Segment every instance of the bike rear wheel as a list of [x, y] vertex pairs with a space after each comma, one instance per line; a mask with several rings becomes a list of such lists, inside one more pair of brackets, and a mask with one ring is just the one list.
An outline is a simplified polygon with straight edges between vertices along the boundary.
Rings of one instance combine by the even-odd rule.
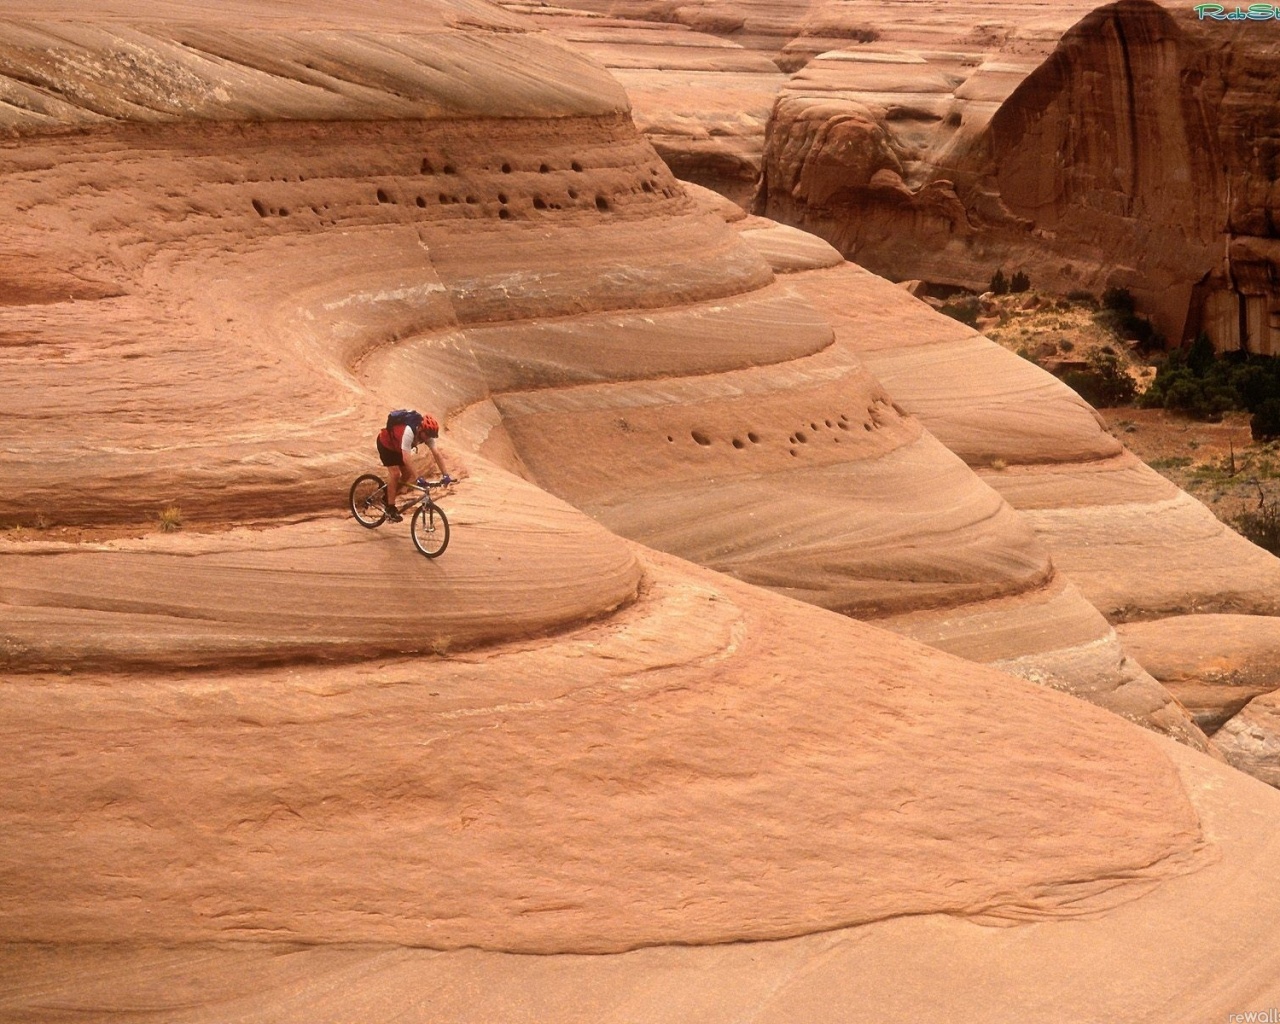
[[350, 489], [349, 502], [352, 513], [357, 521], [363, 526], [370, 529], [380, 526], [386, 519], [385, 501], [386, 495], [386, 482], [377, 474], [364, 474], [357, 478]]
[[411, 534], [415, 545], [421, 554], [429, 558], [435, 558], [443, 553], [449, 542], [449, 526], [447, 518], [442, 509], [433, 504], [424, 504], [415, 511], [411, 524]]

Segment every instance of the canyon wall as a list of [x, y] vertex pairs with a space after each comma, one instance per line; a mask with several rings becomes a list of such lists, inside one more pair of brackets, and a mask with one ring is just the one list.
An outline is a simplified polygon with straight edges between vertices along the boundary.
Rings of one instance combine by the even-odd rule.
[[1126, 0], [1094, 10], [1064, 34], [1051, 55], [1033, 68], [996, 50], [958, 62], [955, 54], [839, 52], [824, 55], [787, 83], [772, 118], [757, 209], [815, 231], [868, 268], [896, 279], [921, 279], [982, 290], [996, 269], [1023, 268], [1039, 287], [1061, 292], [1128, 287], [1173, 344], [1206, 328], [1219, 348], [1271, 354], [1280, 343], [1274, 260], [1276, 116], [1268, 88], [1280, 51], [1266, 25], [1199, 21], [1190, 10]]
[[[677, 173], [748, 205], [749, 182], [759, 181], [754, 210], [822, 235], [848, 257], [886, 276], [982, 290], [997, 268], [1026, 270], [1038, 286], [1062, 292], [1128, 287], [1173, 345], [1206, 329], [1219, 349], [1271, 354], [1280, 348], [1276, 294], [1275, 163], [1280, 133], [1269, 90], [1279, 50], [1267, 23], [1199, 19], [1191, 6], [1131, 0], [1101, 7], [1074, 3], [1031, 15], [1015, 3], [973, 3], [917, 10], [868, 0], [783, 6], [764, 2], [658, 4], [633, 0], [579, 0], [572, 15], [558, 9], [539, 18], [613, 68], [633, 99], [636, 119]], [[591, 28], [563, 31], [554, 24], [575, 18]]]

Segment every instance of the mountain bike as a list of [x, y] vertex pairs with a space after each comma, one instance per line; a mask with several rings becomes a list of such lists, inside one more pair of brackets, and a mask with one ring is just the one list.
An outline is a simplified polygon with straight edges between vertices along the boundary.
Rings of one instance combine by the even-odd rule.
[[[429, 558], [435, 558], [443, 553], [449, 542], [450, 530], [446, 513], [432, 500], [430, 489], [446, 486], [442, 480], [423, 481], [424, 487], [414, 483], [404, 484], [405, 488], [418, 492], [412, 499], [396, 508], [402, 516], [414, 509], [409, 529], [415, 546], [420, 553]], [[370, 473], [359, 476], [352, 484], [349, 495], [349, 505], [355, 519], [365, 528], [374, 529], [387, 521], [386, 482], [380, 475]]]

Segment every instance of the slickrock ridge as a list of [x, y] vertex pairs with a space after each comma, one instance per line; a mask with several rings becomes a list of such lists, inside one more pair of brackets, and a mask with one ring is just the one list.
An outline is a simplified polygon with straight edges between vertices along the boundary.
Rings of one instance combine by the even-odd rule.
[[[1200, 634], [1217, 657], [1274, 662], [1280, 649], [1274, 632], [1280, 608], [1280, 561], [1236, 535], [1205, 508], [1121, 448], [1082, 401], [1058, 381], [969, 329], [930, 315], [923, 304], [873, 276], [866, 274], [867, 303], [879, 312], [862, 318], [862, 330], [850, 334], [864, 364], [890, 388], [896, 399], [965, 460], [1016, 509], [1051, 553], [1055, 567], [1112, 623], [1146, 619], [1151, 636], [1163, 641], [1144, 644], [1141, 652], [1183, 650], [1177, 628], [1166, 636], [1155, 619], [1180, 623], [1187, 612], [1234, 614], [1234, 629]], [[1140, 707], [1154, 698], [1142, 653], [1126, 650], [1107, 629], [1107, 639], [1093, 651], [1106, 662], [1111, 680], [1133, 675], [1142, 680]], [[912, 325], [912, 344], [882, 349], [869, 325], [881, 321]], [[945, 649], [967, 653], [952, 625], [941, 634], [910, 620], [909, 634], [934, 643], [946, 636]], [[809, 293], [830, 316], [834, 302], [821, 296], [840, 293], [816, 273]], [[1022, 675], [1045, 672], [1044, 664]], [[1150, 670], [1163, 684], [1164, 672]]]
[[[24, 268], [0, 307], [0, 374], [14, 411], [0, 420], [0, 517], [1, 750], [0, 1014], [30, 1020], [65, 1014], [181, 1020], [535, 1016], [548, 1021], [630, 1016], [628, 990], [651, 1017], [754, 1010], [796, 1020], [814, 1006], [860, 1006], [850, 958], [877, 974], [907, 951], [993, 964], [1017, 947], [1040, 966], [1002, 983], [1009, 1001], [1043, 1006], [1051, 977], [1062, 1019], [1121, 1014], [1164, 976], [1111, 955], [1117, 936], [1174, 935], [1180, 988], [1214, 1013], [1276, 992], [1273, 896], [1279, 794], [1190, 748], [1204, 739], [1156, 681], [1126, 666], [1116, 637], [1026, 521], [878, 377], [870, 354], [913, 341], [916, 325], [860, 323], [849, 307], [897, 290], [794, 231], [730, 214], [677, 182], [628, 120], [625, 96], [607, 76], [512, 13], [461, 0], [415, 4], [269, 4], [254, 32], [228, 26], [247, 6], [197, 12], [0, 5], [0, 47], [30, 61], [29, 37], [68, 39], [75, 61], [31, 86], [63, 123], [24, 120], [0, 145], [7, 266]], [[408, 403], [437, 413], [460, 485], [442, 497], [456, 531], [444, 558], [421, 560], [400, 526], [364, 532], [340, 510], [351, 477], [372, 463], [372, 433], [388, 407]], [[1112, 458], [1085, 405], [1051, 394], [1064, 439], [1044, 460]], [[162, 67], [178, 76], [196, 34], [220, 54], [170, 106], [143, 95]], [[617, 535], [622, 531], [738, 574], [736, 580]], [[176, 536], [145, 529], [170, 502], [186, 517]], [[1041, 681], [1043, 686], [914, 641], [912, 634]], [[929, 394], [916, 363], [898, 374], [913, 400]], [[924, 985], [865, 1012], [937, 999]], [[85, 411], [83, 445], [63, 436], [68, 409]], [[880, 616], [905, 637], [813, 605]], [[1043, 387], [1036, 376], [1014, 382], [1014, 405]], [[337, 84], [310, 106], [310, 72]], [[106, 67], [131, 85], [97, 92]], [[999, 451], [973, 422], [957, 433]], [[1063, 999], [1084, 960], [1088, 987]], [[967, 422], [943, 399], [936, 422]]]
[[[7, 24], [5, 55], [0, 70], [7, 80], [0, 125], [16, 132], [123, 121], [133, 122], [294, 120], [313, 121], [369, 121], [480, 116], [580, 116], [611, 111], [618, 106], [617, 86], [610, 90], [594, 68], [538, 35], [513, 30], [498, 17], [483, 48], [490, 61], [478, 61], [475, 33], [437, 21], [430, 34], [395, 36], [350, 32], [274, 32], [268, 45], [252, 30], [167, 25], [160, 29], [33, 21]], [[512, 66], [525, 61], [532, 73], [514, 90]]]
[[749, 203], [759, 176], [765, 131], [775, 97], [786, 79], [773, 61], [734, 42], [666, 20], [658, 22], [613, 17], [601, 12], [512, 3], [505, 6], [533, 16], [532, 20], [609, 69], [627, 91], [636, 124], [678, 178], [711, 186], [745, 204]]
[[[16, 745], [7, 815], [28, 824], [7, 834], [4, 934], [28, 941], [108, 941], [118, 933], [117, 904], [135, 901], [150, 911], [131, 931], [142, 942], [263, 937], [555, 952], [609, 952], [640, 945], [774, 938], [907, 913], [949, 913], [989, 920], [1024, 920], [1099, 911], [1195, 866], [1208, 852], [1176, 774], [1157, 741], [1134, 737], [1116, 718], [1058, 695], [671, 560], [645, 558], [646, 591], [637, 604], [599, 624], [544, 642], [443, 660], [231, 675], [19, 680], [12, 688], [3, 732]], [[950, 745], [945, 773], [937, 771], [938, 741], [953, 733], [982, 733], [982, 743]], [[984, 710], [1012, 686], [1019, 697], [995, 725]], [[89, 859], [112, 862], [114, 881], [84, 867]], [[798, 642], [804, 660], [774, 646], [776, 636]], [[349, 875], [352, 857], [368, 865], [363, 882]], [[190, 868], [147, 873], [152, 862]], [[950, 835], [946, 852], [927, 838]]]
[[[1206, 509], [1132, 456], [1104, 428], [1096, 413], [1059, 381], [956, 321], [941, 317], [899, 288], [849, 265], [791, 274], [786, 279], [830, 319], [838, 335], [901, 405], [970, 465], [1015, 508], [1052, 553], [1054, 564], [1111, 622], [1179, 615], [1187, 611], [1247, 613], [1260, 633], [1251, 643], [1267, 648], [1267, 633], [1280, 606], [1280, 562], [1225, 527]], [[1125, 657], [1112, 637], [1111, 656], [1119, 664]], [[1168, 525], [1156, 533], [1150, 528], [1157, 521]], [[1228, 650], [1234, 641], [1220, 637]]]
[[1201, 614], [1129, 623], [1116, 628], [1126, 647], [1192, 713], [1198, 725], [1213, 737], [1213, 743], [1232, 765], [1280, 788], [1280, 732], [1277, 728], [1276, 708], [1280, 693], [1280, 619], [1253, 615]]
[[403, 536], [352, 530], [349, 523], [329, 519], [261, 530], [242, 529], [208, 534], [169, 534], [97, 544], [9, 543], [0, 552], [5, 620], [0, 642], [0, 664], [7, 672], [133, 668], [141, 672], [302, 660], [350, 660], [380, 655], [453, 649], [561, 628], [633, 601], [642, 573], [632, 554], [598, 526], [520, 480], [476, 462], [471, 480], [480, 497], [461, 495], [448, 505], [458, 533], [449, 559], [430, 578], [436, 598], [393, 615], [375, 613], [389, 598], [421, 584], [421, 570]]
[[[866, 312], [857, 315], [861, 330], [849, 332], [863, 362], [926, 427], [979, 472], [1030, 523], [1053, 554], [1055, 562], [1109, 619], [1150, 618], [1190, 609], [1272, 615], [1280, 611], [1280, 562], [1224, 526], [1204, 507], [1137, 460], [1104, 430], [1096, 414], [1063, 383], [966, 327], [932, 315], [927, 306], [879, 278], [865, 274]], [[873, 327], [886, 324], [911, 325], [910, 343], [890, 347]], [[836, 289], [818, 275], [809, 293], [821, 309], [830, 311]], [[1156, 522], [1167, 524], [1156, 534], [1150, 526]]]
[[1228, 1007], [1267, 1008], [1277, 997], [1276, 893], [1264, 883], [1245, 893], [1234, 873], [1243, 866], [1254, 878], [1267, 879], [1280, 858], [1273, 825], [1275, 793], [1256, 781], [1170, 745], [1184, 787], [1221, 853], [1220, 860], [1097, 917], [1003, 928], [984, 927], [954, 916], [912, 916], [769, 943], [651, 947], [608, 956], [520, 956], [472, 949], [449, 952], [386, 945], [304, 946], [261, 941], [198, 946], [34, 945], [8, 947], [0, 968], [5, 979], [0, 1009], [19, 1019], [50, 1019], [70, 1011], [93, 1017], [107, 1007], [119, 1021], [169, 1020], [182, 1024], [257, 1016], [290, 1023], [361, 1014], [427, 1023], [446, 1019], [479, 1023], [519, 1015], [570, 1023], [631, 1019], [643, 1012], [656, 1019], [679, 1019], [691, 1012], [717, 1024], [750, 1016], [774, 1024], [801, 1019], [864, 1022], [917, 1019], [945, 1009], [977, 1024], [1005, 1021], [1012, 1004], [1039, 1022], [1070, 1024], [1089, 1017], [1188, 1024], [1232, 1012]]
[[[558, 363], [532, 363], [548, 372], [525, 380], [538, 388], [495, 395], [488, 422], [501, 422], [501, 441], [514, 447], [513, 462], [544, 486], [625, 536], [827, 608], [893, 625], [890, 616], [908, 615], [905, 632], [1070, 691], [1204, 749], [1208, 743], [1164, 689], [1124, 655], [1109, 625], [1056, 573], [1044, 549], [995, 492], [977, 484], [964, 464], [907, 417], [854, 355], [849, 336], [870, 326], [840, 309], [861, 308], [860, 287], [889, 286], [848, 265], [829, 270], [833, 254], [802, 235], [744, 220], [733, 224], [782, 271], [788, 296], [809, 295], [810, 277], [832, 282], [841, 299], [825, 312], [836, 330], [813, 331], [808, 314], [789, 326], [773, 319], [754, 325], [768, 331], [778, 356], [802, 355], [785, 362], [727, 372], [672, 376], [664, 347], [643, 345], [654, 329], [614, 323], [615, 363], [644, 379], [555, 388], [566, 376]], [[703, 331], [701, 364], [755, 351], [743, 346], [733, 316], [729, 333]], [[600, 330], [599, 318], [576, 318], [556, 325], [555, 340], [562, 352], [586, 350], [582, 340], [563, 348], [575, 334]], [[496, 349], [507, 335], [525, 344], [531, 330], [486, 329], [483, 343]], [[786, 337], [803, 326], [806, 346], [831, 342], [805, 357]], [[1068, 391], [1072, 409], [1096, 430], [1094, 414]], [[990, 618], [1010, 615], [997, 632]]]
[[[1134, 50], [1127, 72], [1141, 80], [1133, 100], [1112, 93], [1143, 133], [1158, 130], [1175, 137], [1177, 87], [1159, 85], [1168, 67], [1148, 68], [1148, 55], [1198, 46], [1182, 12], [1165, 13], [1153, 5], [1130, 3], [1105, 8], [1070, 27], [1084, 9], [1062, 9], [1052, 18], [1011, 30], [993, 6], [981, 31], [976, 9], [950, 9], [930, 19], [890, 15], [875, 5], [840, 4], [848, 28], [859, 15], [882, 32], [876, 42], [829, 53], [793, 77], [773, 114], [764, 183], [770, 212], [824, 233], [846, 251], [865, 252], [845, 230], [900, 248], [912, 265], [886, 269], [953, 282], [974, 229], [995, 224], [988, 211], [961, 208], [949, 183], [937, 240], [925, 236], [935, 222], [919, 214], [933, 169], [982, 150], [1015, 191], [1040, 178], [1006, 171], [989, 148], [1014, 130], [1033, 138], [1031, 124], [1062, 124], [1081, 134], [1104, 115], [1084, 113], [1056, 119], [1030, 101], [1092, 103], [1077, 79], [1122, 44]], [[1123, 452], [1082, 403], [1061, 385], [958, 324], [946, 325], [919, 304], [883, 289], [855, 305], [846, 301], [845, 271], [835, 268], [824, 286], [821, 275], [796, 275], [796, 281], [830, 318], [846, 318], [850, 343], [890, 394], [1025, 514], [1062, 568], [1108, 618], [1118, 621], [1187, 611], [1276, 613], [1276, 565], [1222, 526], [1204, 509]], [[1178, 219], [1169, 191], [1147, 180], [1180, 162], [1153, 157], [1161, 148], [1147, 144], [1134, 151], [1134, 166], [1155, 168], [1134, 178], [1147, 202], [1160, 204], [1158, 224]], [[1231, 51], [1242, 68], [1251, 67], [1268, 52], [1240, 42], [1234, 32]], [[790, 14], [794, 37], [835, 12], [795, 10]], [[1054, 224], [1055, 238], [1034, 238], [1040, 261], [1070, 226]], [[1188, 254], [1180, 243], [1147, 246], [1154, 259]], [[1233, 119], [1263, 116], [1238, 93]], [[857, 209], [845, 222], [824, 223], [822, 209]], [[903, 214], [904, 178], [917, 191], [915, 213]], [[1063, 202], [1093, 202], [1073, 183], [1062, 190]], [[608, 13], [644, 16], [644, 6], [610, 3]], [[757, 46], [763, 36], [729, 30], [729, 38]], [[1056, 160], [1037, 150], [1028, 165], [1058, 166]], [[890, 196], [882, 225], [873, 195]], [[1147, 529], [1153, 520], [1166, 524], [1158, 544]], [[883, 268], [874, 245], [866, 251], [871, 266]], [[971, 172], [954, 179], [979, 189]], [[999, 180], [980, 187], [998, 197]], [[953, 49], [923, 46], [947, 38]], [[1091, 160], [1101, 151], [1080, 142]], [[1178, 292], [1159, 286], [1165, 298]]]
[[1215, 743], [1232, 765], [1276, 787], [1280, 787], [1280, 688], [1256, 698], [1224, 725], [1215, 736]]
[[[31, 168], [22, 142], [7, 145], [5, 193], [14, 205], [7, 242], [31, 264], [110, 293], [87, 308], [53, 283], [31, 301], [0, 308], [7, 364], [30, 383], [0, 427], [14, 484], [0, 499], [0, 520], [12, 523], [40, 512], [50, 524], [88, 515], [100, 521], [131, 520], [178, 495], [187, 514], [236, 517], [327, 508], [360, 463], [330, 453], [349, 451], [381, 403], [362, 398], [351, 372], [396, 337], [501, 317], [564, 315], [585, 308], [646, 307], [732, 295], [769, 282], [769, 268], [718, 219], [695, 211], [649, 148], [617, 117], [560, 121], [554, 142], [537, 121], [511, 119], [490, 130], [456, 121], [326, 127], [335, 145], [320, 145], [316, 125], [111, 126], [88, 138], [54, 136]], [[86, 467], [49, 428], [60, 414], [42, 395], [56, 383], [60, 406], [108, 410], [107, 436], [88, 439], [93, 456]], [[590, 271], [522, 272], [545, 241], [532, 227], [549, 221], [564, 226], [563, 243], [594, 264]], [[237, 420], [231, 444], [182, 429], [186, 424], [220, 418]], [[670, 211], [639, 236], [632, 225], [652, 205]], [[79, 479], [104, 481], [65, 494], [60, 482], [74, 462]], [[66, 365], [100, 354], [92, 375], [66, 373]], [[183, 386], [192, 373], [217, 382], [203, 391]], [[260, 351], [259, 331], [277, 341], [270, 353]], [[461, 249], [454, 236], [463, 224], [471, 243]], [[174, 459], [173, 448], [199, 453], [199, 459]], [[82, 326], [88, 308], [94, 309], [95, 329]], [[315, 406], [331, 411], [313, 425]], [[150, 311], [164, 306], [163, 325]]]
[[[791, 73], [810, 90], [829, 90], [844, 119], [849, 99], [861, 87], [861, 75], [845, 76], [845, 62], [865, 60], [882, 64], [931, 62], [941, 78], [973, 79], [1008, 91], [1043, 60], [1066, 30], [1096, 5], [1075, 2], [1029, 11], [1027, 5], [995, 2], [911, 6], [880, 0], [787, 0], [695, 0], [677, 5], [640, 0], [577, 0], [571, 5], [549, 7], [513, 2], [505, 6], [530, 14], [549, 31], [583, 49], [612, 70], [629, 94], [637, 123], [679, 177], [704, 184], [747, 205], [764, 166], [765, 135], [782, 117], [776, 102]], [[918, 145], [936, 102], [908, 75], [892, 93], [882, 97], [896, 124], [909, 126], [912, 145]], [[828, 151], [836, 168], [842, 159], [831, 147]], [[967, 99], [977, 99], [970, 84]]]
[[[584, 2], [600, 21], [619, 15], [683, 23], [668, 39], [698, 52], [699, 40], [686, 30], [695, 10], [725, 15], [711, 31], [787, 64], [786, 52], [803, 53], [802, 35], [817, 24], [838, 25], [847, 42], [812, 60], [787, 83], [770, 119], [758, 208], [818, 232], [887, 273], [959, 282], [972, 255], [1010, 224], [1012, 245], [1027, 248], [1026, 219], [1016, 220], [1000, 198], [1001, 181], [1017, 197], [1038, 174], [1013, 174], [994, 153], [1014, 135], [1035, 139], [1040, 121], [1085, 136], [1095, 123], [1130, 119], [1135, 138], [1162, 133], [1184, 148], [1205, 143], [1186, 165], [1195, 169], [1213, 148], [1204, 131], [1180, 132], [1176, 121], [1185, 115], [1200, 125], [1206, 113], [1171, 102], [1181, 86], [1161, 84], [1170, 72], [1159, 47], [1172, 47], [1189, 61], [1196, 34], [1150, 3], [1115, 4], [1074, 23], [1088, 8], [1064, 8], [1036, 22], [1007, 23], [1008, 9], [950, 9], [934, 18], [905, 17], [869, 3], [775, 13], [770, 36], [746, 27], [767, 5], [747, 5], [740, 25], [715, 3], [666, 12], [641, 4]], [[852, 318], [837, 268], [824, 313], [851, 321], [853, 344], [891, 393], [1021, 511], [1054, 555], [1054, 561], [1113, 622], [1198, 611], [1276, 613], [1276, 565], [1126, 453], [1066, 388], [958, 325], [945, 348], [931, 341], [948, 335], [928, 312], [904, 299], [865, 302]], [[910, 612], [903, 624], [910, 634], [972, 656], [979, 653], [1032, 679], [1063, 681], [1081, 693], [1080, 650], [1001, 652], [950, 617], [938, 623]], [[1094, 625], [1090, 659], [1112, 705], [1147, 721], [1168, 700], [1106, 626]], [[1133, 144], [1134, 189], [1161, 207], [1153, 220], [1131, 201], [1126, 208], [1137, 219], [1184, 230], [1159, 177], [1180, 161], [1151, 158], [1161, 147]], [[1107, 111], [1081, 112], [1095, 100], [1079, 82], [1086, 69], [1121, 58], [1125, 73], [1140, 82], [1128, 99], [1111, 92]], [[642, 124], [668, 117], [694, 117], [702, 104], [698, 91], [676, 91], [674, 78], [662, 96], [636, 88]], [[1037, 268], [1073, 236], [1064, 213], [1048, 232], [1036, 229], [1026, 266]], [[1068, 182], [1058, 190], [1063, 203], [1089, 206], [1084, 222], [1106, 225], [1115, 212], [1094, 202], [1103, 191]], [[1079, 257], [1100, 267], [1132, 243], [1129, 220], [1101, 247]], [[740, 557], [667, 536], [665, 546], [709, 564]], [[778, 262], [791, 246], [787, 241], [761, 250], [780, 272], [816, 269], [822, 264]], [[885, 330], [888, 345], [866, 327], [934, 320], [909, 336]], [[1184, 260], [1190, 249], [1163, 241], [1143, 250]], [[1027, 150], [1026, 167], [1058, 166], [1055, 153]], [[595, 52], [606, 61], [619, 59], [606, 34], [594, 37]], [[1188, 293], [1162, 283], [1161, 302], [1187, 305]], [[1054, 147], [1097, 157], [1103, 149], [1086, 141]], [[1240, 244], [1233, 248], [1239, 267], [1265, 250]], [[704, 174], [698, 178], [735, 197], [739, 186]], [[1162, 521], [1171, 544], [1154, 544], [1147, 527]], [[1255, 44], [1238, 50], [1248, 67], [1266, 56]], [[1180, 179], [1173, 192], [1200, 203], [1202, 194]], [[869, 24], [881, 38], [849, 47]], [[655, 47], [662, 24], [649, 23], [644, 36]], [[1075, 112], [1055, 121], [1057, 96]], [[992, 268], [984, 263], [972, 282], [984, 283]], [[1260, 116], [1248, 103], [1233, 119]], [[861, 607], [860, 614], [883, 614], [890, 606]], [[1250, 305], [1250, 324], [1263, 314]], [[1036, 602], [1047, 611], [1057, 598]], [[813, 295], [818, 277], [803, 286]]]

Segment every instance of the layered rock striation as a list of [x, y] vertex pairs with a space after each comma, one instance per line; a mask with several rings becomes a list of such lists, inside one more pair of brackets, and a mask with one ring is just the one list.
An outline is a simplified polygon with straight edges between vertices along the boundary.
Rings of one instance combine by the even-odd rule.
[[[806, 52], [801, 40], [814, 24], [830, 22], [851, 30], [859, 16], [880, 35], [811, 49], [778, 98], [769, 126], [757, 208], [824, 235], [839, 249], [888, 275], [981, 287], [997, 266], [1021, 265], [1051, 288], [1129, 286], [1175, 339], [1208, 326], [1220, 347], [1270, 352], [1267, 193], [1268, 107], [1255, 92], [1274, 49], [1258, 28], [1197, 20], [1186, 10], [1128, 2], [1098, 9], [1066, 8], [1049, 18], [1011, 24], [1006, 9], [957, 8], [907, 17], [862, 3], [791, 11], [771, 37], [746, 27], [763, 8], [746, 4], [744, 25], [719, 34], [785, 62]], [[1109, 621], [1138, 623], [1167, 641], [1143, 649], [1178, 649], [1178, 619], [1187, 612], [1243, 616], [1212, 655], [1238, 661], [1275, 648], [1268, 632], [1275, 610], [1275, 564], [1127, 453], [1060, 386], [961, 327], [945, 345], [946, 329], [921, 323], [908, 343], [890, 327], [930, 319], [905, 297], [885, 292], [849, 317], [842, 270], [803, 286], [829, 317], [845, 317], [858, 356], [895, 398], [1021, 512], [1069, 579]], [[1079, 673], [1077, 665], [1046, 674], [1043, 654], [1035, 665], [994, 652], [988, 633], [909, 615], [911, 634], [1045, 678]], [[1148, 676], [1113, 638], [1105, 642], [1113, 678]], [[642, 5], [612, 4], [609, 13], [658, 17]], [[738, 556], [690, 548], [702, 560]], [[858, 614], [883, 615], [887, 608], [864, 607]], [[1262, 140], [1248, 155], [1239, 140]]]

